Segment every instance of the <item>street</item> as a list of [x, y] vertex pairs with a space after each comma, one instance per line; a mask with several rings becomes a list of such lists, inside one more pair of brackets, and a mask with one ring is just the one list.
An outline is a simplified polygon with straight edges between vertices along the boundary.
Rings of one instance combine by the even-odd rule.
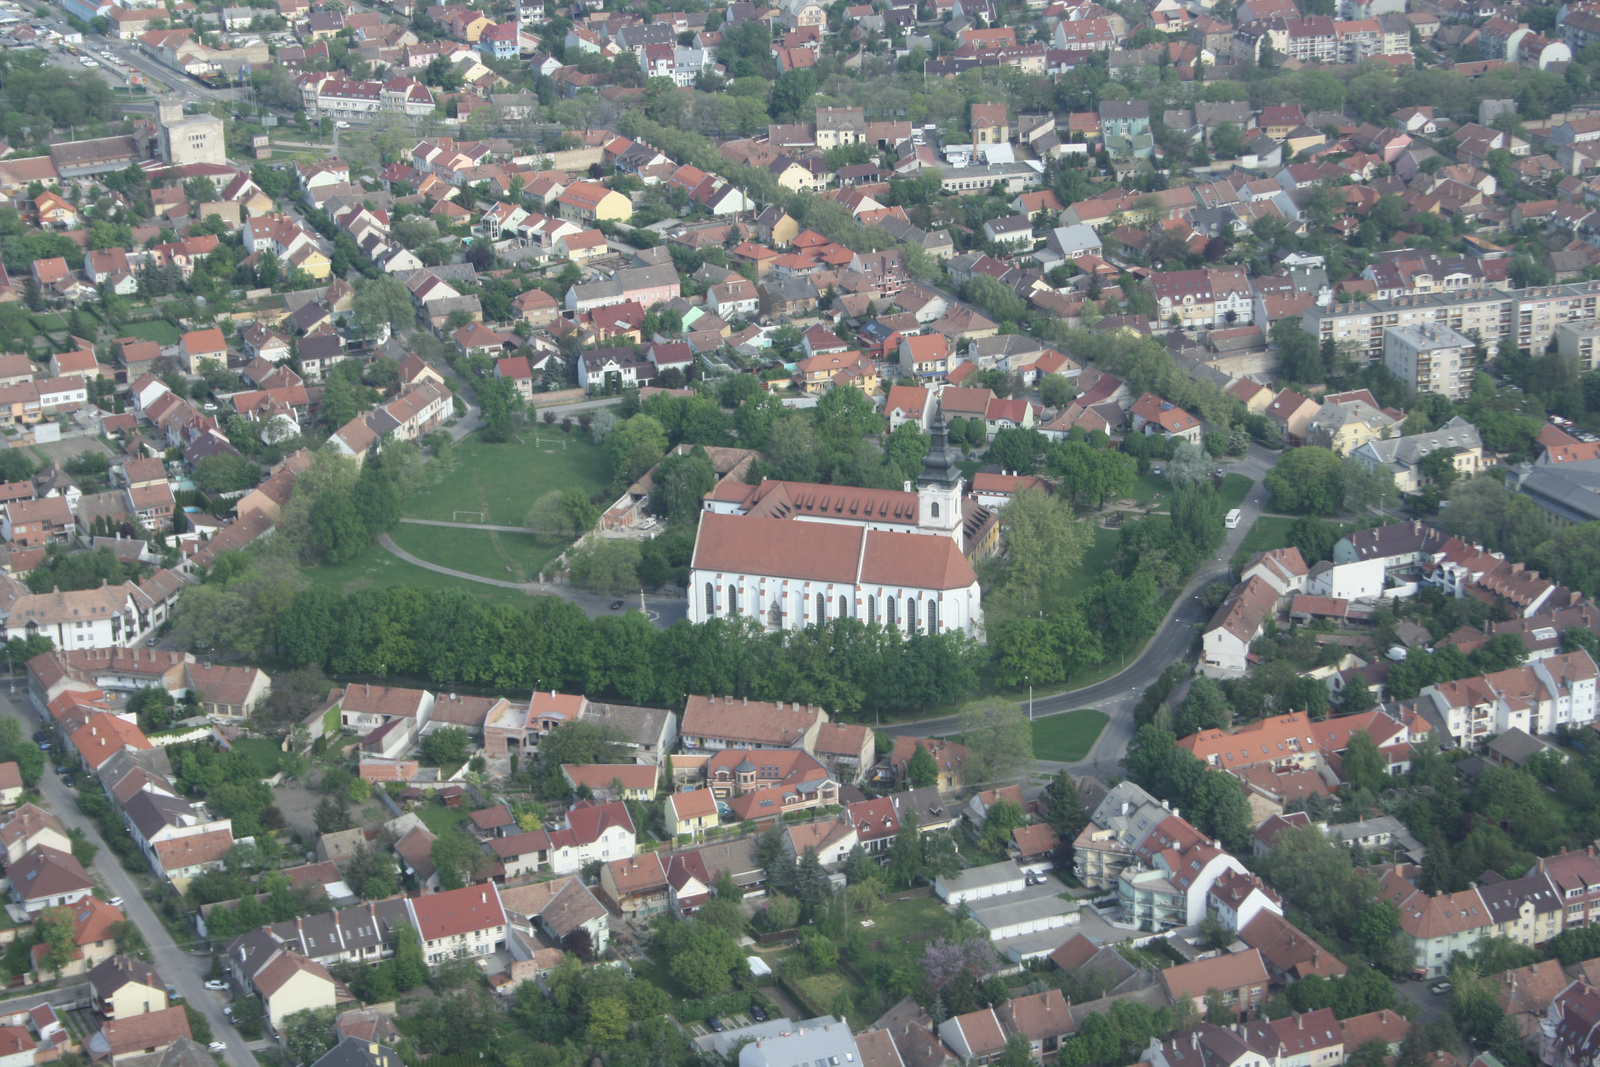
[[[1113, 774], [1134, 733], [1133, 709], [1142, 694], [1170, 664], [1185, 659], [1194, 640], [1197, 627], [1208, 620], [1197, 598], [1203, 587], [1229, 576], [1229, 561], [1265, 508], [1268, 495], [1262, 480], [1278, 459], [1277, 454], [1252, 443], [1246, 456], [1224, 469], [1252, 478], [1255, 482], [1241, 507], [1242, 518], [1214, 559], [1198, 569], [1140, 655], [1112, 678], [1081, 688], [1033, 700], [1033, 717], [1038, 718], [1085, 708], [1102, 710], [1110, 719], [1085, 760], [1074, 763], [1038, 762], [1039, 771], [1052, 774], [1064, 766], [1073, 774]], [[942, 736], [960, 729], [957, 716], [913, 722], [895, 731], [913, 736]]]
[[[79, 829], [99, 850], [90, 870], [102, 880], [112, 896], [121, 896], [123, 913], [139, 928], [150, 951], [150, 961], [166, 982], [176, 988], [183, 1000], [207, 1017], [215, 1040], [226, 1042], [227, 1050], [217, 1055], [232, 1067], [256, 1067], [255, 1060], [242, 1037], [223, 1013], [218, 995], [204, 989], [203, 981], [210, 964], [210, 952], [190, 953], [179, 946], [144, 898], [144, 889], [126, 872], [99, 833], [94, 823], [79, 813], [72, 791], [62, 784], [59, 777], [47, 768], [38, 785], [47, 807], [66, 827]], [[27, 737], [37, 729], [40, 722], [32, 713], [23, 694], [0, 694], [0, 712], [19, 720]], [[82, 776], [82, 788], [99, 788], [98, 781], [88, 774]]]

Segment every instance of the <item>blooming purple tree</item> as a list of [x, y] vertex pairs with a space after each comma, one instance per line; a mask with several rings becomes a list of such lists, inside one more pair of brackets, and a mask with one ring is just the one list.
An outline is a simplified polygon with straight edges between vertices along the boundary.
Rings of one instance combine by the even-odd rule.
[[965, 973], [976, 983], [999, 966], [1000, 960], [988, 939], [973, 937], [958, 941], [939, 939], [929, 944], [922, 958], [922, 966], [935, 992], [944, 990]]

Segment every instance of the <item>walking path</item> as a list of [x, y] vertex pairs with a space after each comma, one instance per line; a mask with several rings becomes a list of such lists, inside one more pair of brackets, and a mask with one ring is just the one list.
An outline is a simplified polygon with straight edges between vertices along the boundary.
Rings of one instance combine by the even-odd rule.
[[410, 518], [402, 518], [398, 521], [402, 523], [463, 529], [483, 530], [526, 534], [531, 532], [528, 528], [519, 526], [496, 525], [476, 523], [468, 523]]
[[[545, 593], [552, 595], [559, 595], [553, 588], [536, 583], [520, 583], [488, 578], [452, 569], [421, 559], [402, 549], [392, 541], [388, 534], [378, 534], [377, 540], [382, 547], [402, 560], [418, 567], [462, 580], [504, 588], [519, 590], [530, 594]], [[432, 523], [436, 525], [459, 526], [470, 524]], [[494, 529], [496, 527], [471, 527]], [[513, 529], [503, 526], [499, 529]]]
[[[687, 599], [675, 596], [646, 595], [642, 598], [647, 606], [636, 603], [640, 598], [635, 594], [615, 598], [586, 593], [565, 585], [514, 582], [489, 578], [445, 567], [419, 558], [397, 546], [387, 534], [379, 534], [376, 539], [380, 546], [398, 558], [417, 567], [464, 581], [520, 591], [529, 595], [544, 595], [557, 597], [575, 604], [592, 618], [614, 614], [622, 609], [609, 607], [619, 599], [627, 604], [626, 611], [641, 606], [649, 619], [660, 628], [665, 629], [678, 620], [687, 618]], [[495, 529], [467, 524], [435, 523], [446, 526], [463, 526], [474, 529]], [[522, 532], [521, 528], [509, 528]]]

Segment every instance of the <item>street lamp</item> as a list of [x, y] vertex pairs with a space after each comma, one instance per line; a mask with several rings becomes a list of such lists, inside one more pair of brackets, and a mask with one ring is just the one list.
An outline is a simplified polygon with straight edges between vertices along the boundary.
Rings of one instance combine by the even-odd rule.
[[1030, 724], [1033, 720], [1033, 688], [1031, 684], [1031, 679], [1028, 675], [1024, 677], [1029, 689], [1029, 718]]

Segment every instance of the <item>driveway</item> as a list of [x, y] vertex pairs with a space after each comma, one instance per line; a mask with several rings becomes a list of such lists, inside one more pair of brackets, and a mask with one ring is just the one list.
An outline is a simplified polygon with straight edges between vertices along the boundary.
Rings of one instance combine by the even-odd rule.
[[[1085, 687], [1033, 700], [1033, 716], [1037, 718], [1087, 708], [1102, 710], [1110, 719], [1085, 760], [1069, 764], [1038, 760], [1036, 771], [1052, 775], [1064, 765], [1072, 774], [1113, 774], [1134, 733], [1133, 710], [1144, 690], [1154, 683], [1169, 664], [1186, 659], [1198, 626], [1208, 618], [1198, 599], [1201, 590], [1216, 580], [1230, 578], [1230, 560], [1255, 522], [1263, 514], [1268, 495], [1262, 479], [1277, 461], [1277, 454], [1252, 444], [1246, 456], [1225, 466], [1226, 471], [1251, 477], [1255, 482], [1241, 506], [1242, 520], [1213, 558], [1198, 569], [1140, 655], [1111, 678]], [[959, 730], [959, 717], [946, 717], [906, 724], [895, 731], [912, 736], [940, 736]]]
[[[175, 987], [185, 1002], [206, 1016], [216, 1040], [226, 1042], [227, 1050], [218, 1056], [231, 1067], [258, 1067], [241, 1036], [224, 1014], [217, 996], [203, 988], [204, 974], [209, 970], [211, 955], [208, 951], [189, 952], [180, 947], [144, 899], [144, 889], [124, 870], [93, 824], [79, 812], [72, 792], [62, 785], [59, 777], [47, 771], [41, 778], [39, 788], [49, 809], [55, 813], [65, 827], [80, 829], [99, 850], [91, 867], [113, 896], [122, 897], [124, 914], [138, 926], [149, 948], [151, 962], [167, 983]], [[19, 720], [29, 736], [40, 724], [22, 697], [0, 692], [0, 712]], [[83, 776], [83, 788], [99, 787], [89, 775]]]

